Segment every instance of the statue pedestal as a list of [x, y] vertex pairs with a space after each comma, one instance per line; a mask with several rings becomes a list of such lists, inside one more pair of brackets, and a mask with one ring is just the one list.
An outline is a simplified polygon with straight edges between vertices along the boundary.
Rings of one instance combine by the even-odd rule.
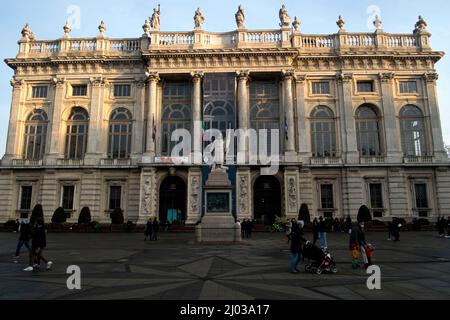
[[219, 167], [214, 167], [211, 172], [204, 188], [206, 202], [205, 215], [202, 219], [201, 223], [196, 226], [196, 242], [201, 243], [227, 243], [229, 244], [241, 242], [241, 229], [240, 225], [236, 223], [232, 213], [232, 186], [225, 168]]
[[196, 243], [211, 243], [226, 244], [239, 243], [242, 241], [241, 234], [241, 227], [237, 224], [232, 216], [226, 216], [222, 215], [216, 216], [210, 215], [203, 218], [201, 223], [196, 228]]

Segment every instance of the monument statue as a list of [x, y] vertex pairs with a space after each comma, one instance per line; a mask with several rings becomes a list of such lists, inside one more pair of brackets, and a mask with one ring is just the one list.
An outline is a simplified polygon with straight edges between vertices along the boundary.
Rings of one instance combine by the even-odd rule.
[[280, 22], [280, 27], [289, 27], [291, 22], [291, 19], [285, 6], [284, 4], [280, 10], [279, 14]]
[[154, 12], [151, 18], [150, 19], [150, 25], [154, 32], [155, 31], [159, 31], [160, 29], [160, 16], [161, 14], [160, 5], [158, 5], [158, 9], [154, 8]]
[[238, 30], [239, 29], [245, 29], [245, 12], [242, 6], [243, 5], [240, 5], [237, 12], [235, 16], [236, 18], [236, 22]]
[[205, 18], [202, 14], [200, 8], [197, 8], [197, 11], [196, 9], [194, 19], [195, 25], [195, 29], [197, 30], [201, 29], [203, 22], [204, 24]]

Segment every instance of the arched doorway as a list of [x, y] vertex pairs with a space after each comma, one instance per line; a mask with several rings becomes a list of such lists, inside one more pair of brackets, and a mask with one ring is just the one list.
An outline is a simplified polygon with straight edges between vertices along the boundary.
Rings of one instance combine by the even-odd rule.
[[161, 222], [166, 222], [173, 223], [174, 221], [181, 222], [186, 220], [186, 205], [187, 201], [186, 186], [185, 182], [179, 177], [174, 176], [170, 176], [163, 180], [161, 184], [160, 190], [159, 207], [159, 218]]
[[255, 219], [264, 222], [264, 224], [269, 225], [273, 224], [276, 216], [282, 216], [281, 201], [281, 186], [277, 178], [273, 176], [261, 176], [255, 181], [254, 188], [254, 215]]

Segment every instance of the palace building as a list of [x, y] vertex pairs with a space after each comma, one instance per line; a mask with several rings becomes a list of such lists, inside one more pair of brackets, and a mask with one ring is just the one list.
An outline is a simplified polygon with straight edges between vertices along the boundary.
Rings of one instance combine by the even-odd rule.
[[[376, 220], [389, 220], [395, 216], [409, 220], [422, 217], [431, 219], [450, 214], [450, 164], [444, 148], [438, 104], [435, 65], [445, 54], [431, 49], [427, 24], [421, 16], [410, 34], [391, 34], [384, 32], [379, 17], [374, 21], [375, 31], [368, 33], [347, 33], [344, 19], [339, 16], [337, 33], [328, 35], [309, 35], [301, 32], [299, 18], [292, 19], [284, 5], [279, 12], [279, 28], [271, 30], [250, 30], [245, 23], [246, 13], [241, 6], [235, 16], [237, 27], [235, 31], [219, 33], [202, 30], [205, 19], [199, 8], [195, 13], [194, 30], [185, 32], [164, 32], [160, 30], [160, 8], [154, 10], [153, 17], [143, 25], [143, 35], [133, 39], [119, 39], [106, 37], [106, 25], [103, 21], [95, 38], [70, 38], [71, 25], [65, 24], [62, 38], [49, 41], [38, 40], [27, 24], [23, 29], [17, 57], [4, 60], [14, 71], [12, 82], [12, 101], [6, 151], [0, 166], [0, 219], [4, 221], [28, 215], [36, 204], [42, 204], [48, 221], [57, 207], [63, 207], [69, 216], [69, 222], [76, 222], [82, 207], [89, 207], [95, 221], [110, 223], [110, 211], [123, 208], [126, 220], [144, 224], [150, 217], [159, 217], [161, 221], [197, 223], [205, 212], [204, 186], [211, 171], [211, 165], [203, 162], [205, 135], [193, 131], [216, 129], [223, 133], [235, 129], [273, 130], [279, 132], [279, 142], [269, 138], [261, 143], [269, 149], [280, 146], [279, 169], [274, 175], [264, 175], [260, 169], [268, 165], [257, 162], [225, 164], [232, 186], [232, 213], [240, 219], [251, 218], [270, 224], [276, 216], [297, 217], [301, 204], [307, 204], [312, 215], [333, 218], [355, 217], [360, 206], [367, 205]], [[191, 154], [187, 157], [174, 157], [172, 134], [178, 128], [192, 133]], [[249, 143], [241, 143], [238, 150], [249, 151]]]

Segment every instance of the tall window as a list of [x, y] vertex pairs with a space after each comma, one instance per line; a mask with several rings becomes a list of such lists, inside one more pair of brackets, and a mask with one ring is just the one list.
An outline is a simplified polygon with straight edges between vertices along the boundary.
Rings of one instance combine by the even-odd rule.
[[32, 112], [27, 119], [25, 127], [24, 147], [23, 152], [23, 158], [29, 160], [40, 160], [43, 158], [45, 151], [47, 131], [48, 117], [45, 111], [41, 109], [37, 109]]
[[336, 135], [334, 115], [332, 110], [325, 106], [317, 106], [311, 114], [311, 144], [313, 157], [335, 157], [337, 154], [336, 139]]
[[66, 159], [83, 159], [86, 151], [88, 132], [89, 118], [88, 114], [84, 109], [79, 107], [72, 108], [72, 111], [68, 123], [66, 133], [66, 139], [65, 143], [66, 149], [65, 155]]
[[371, 105], [364, 105], [359, 107], [356, 113], [356, 117], [358, 146], [359, 151], [361, 156], [378, 156], [382, 154], [380, 142], [380, 133], [379, 118], [376, 112]]
[[121, 209], [122, 191], [122, 187], [120, 186], [110, 186], [109, 201], [109, 210]]
[[62, 208], [66, 211], [72, 211], [74, 208], [74, 202], [75, 186], [71, 185], [65, 185], [64, 187], [63, 185], [62, 200]]
[[424, 119], [422, 111], [418, 107], [411, 105], [407, 105], [401, 109], [400, 116], [402, 139], [403, 151], [406, 156], [423, 156], [427, 154], [426, 141], [425, 136], [425, 132]]
[[380, 183], [370, 183], [369, 186], [370, 197], [371, 209], [374, 209], [373, 213], [374, 217], [382, 217], [383, 215], [383, 210], [382, 210], [384, 207], [382, 189], [382, 184]]
[[271, 154], [271, 129], [280, 129], [279, 94], [279, 87], [277, 82], [252, 81], [250, 84], [250, 124], [252, 129], [256, 130], [259, 138], [259, 130], [266, 129], [268, 130], [267, 135], [267, 152]]
[[322, 184], [320, 185], [321, 195], [321, 207], [324, 212], [323, 214], [325, 218], [332, 218], [333, 216], [334, 202], [333, 185], [331, 184]]
[[191, 108], [191, 85], [187, 82], [167, 82], [164, 87], [163, 102], [162, 125], [162, 137], [161, 141], [162, 145], [162, 154], [165, 156], [170, 156], [172, 151], [173, 147], [179, 143], [178, 141], [171, 141], [171, 137], [173, 132], [178, 129], [185, 129], [191, 132], [191, 121], [192, 117]]
[[419, 217], [427, 217], [428, 215], [429, 204], [428, 201], [427, 184], [425, 183], [415, 183], [414, 186], [416, 205], [416, 210], [417, 208], [418, 212]]
[[132, 135], [132, 116], [130, 111], [124, 108], [116, 108], [112, 113], [110, 118], [109, 129], [109, 149], [108, 155], [110, 159], [125, 159], [129, 158], [131, 153]]
[[38, 99], [47, 98], [48, 92], [48, 86], [33, 86], [32, 89], [32, 98], [34, 99]]
[[21, 187], [20, 206], [19, 210], [29, 210], [31, 209], [32, 195], [32, 186], [23, 186]]

